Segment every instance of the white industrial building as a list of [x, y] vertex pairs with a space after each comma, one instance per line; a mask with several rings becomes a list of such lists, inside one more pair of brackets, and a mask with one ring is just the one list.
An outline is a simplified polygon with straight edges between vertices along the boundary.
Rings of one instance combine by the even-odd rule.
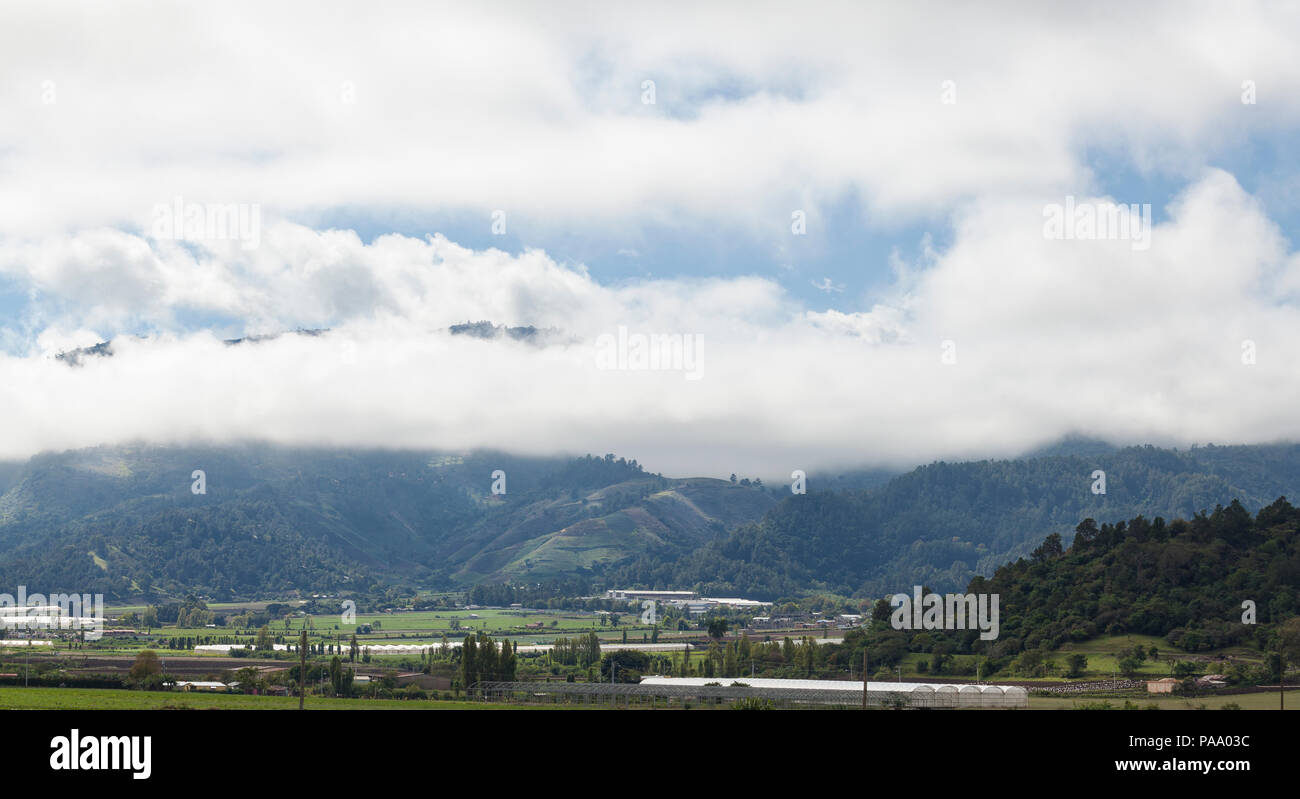
[[696, 599], [698, 595], [692, 591], [672, 591], [629, 589], [611, 589], [606, 592], [606, 598], [613, 599], [642, 600], [646, 599], [669, 602], [676, 601], [684, 601]]
[[[1028, 692], [1020, 686], [961, 684], [945, 684], [873, 681], [867, 685], [868, 704], [877, 705], [903, 704], [909, 707], [938, 708], [995, 708], [1008, 709], [1028, 707]], [[802, 696], [818, 700], [840, 696], [839, 704], [852, 705], [861, 703], [863, 684], [859, 681], [761, 678], [685, 678], [651, 676], [642, 678], [640, 685], [686, 688], [703, 688], [708, 686], [741, 687], [752, 690], [753, 695], [762, 698], [798, 699]]]

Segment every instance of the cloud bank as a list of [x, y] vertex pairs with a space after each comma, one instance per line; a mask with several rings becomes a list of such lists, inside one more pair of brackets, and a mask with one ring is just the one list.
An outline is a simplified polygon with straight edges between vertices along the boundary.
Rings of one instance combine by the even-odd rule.
[[[0, 43], [0, 298], [21, 297], [0, 325], [0, 457], [131, 440], [504, 449], [523, 453], [618, 452], [666, 473], [786, 475], [795, 469], [1009, 455], [1069, 433], [1164, 444], [1259, 442], [1298, 437], [1300, 269], [1287, 236], [1224, 161], [1260, 141], [1296, 132], [1300, 74], [1293, 43], [1300, 10], [1281, 5], [1103, 4], [1082, 13], [1015, 4], [1002, 13], [962, 5], [674, 6], [506, 5], [489, 11], [448, 5], [330, 3], [181, 9], [149, 4], [11, 7]], [[526, 245], [541, 230], [576, 230], [613, 240], [648, 229], [706, 231], [715, 246], [757, 242], [783, 252], [795, 210], [806, 211], [810, 237], [837, 237], [826, 211], [849, 199], [864, 216], [842, 223], [881, 231], [919, 224], [942, 235], [914, 261], [895, 258], [896, 281], [874, 297], [855, 296], [823, 278], [831, 309], [813, 312], [776, 279], [752, 275], [601, 282], [571, 253], [466, 247], [444, 234], [359, 237], [347, 220], [446, 214], [505, 226]], [[1141, 250], [1128, 241], [1044, 236], [1045, 204], [1146, 201], [1102, 196], [1099, 157], [1180, 187]], [[153, 226], [158, 207], [172, 202], [257, 209], [257, 240], [166, 237]], [[599, 368], [598, 341], [619, 335], [701, 343], [697, 381], [678, 369]], [[480, 320], [561, 330], [542, 345], [448, 335], [449, 325]], [[115, 354], [71, 367], [54, 354], [111, 338]], [[325, 327], [329, 332], [226, 347], [220, 339]]]
[[[916, 268], [910, 289], [868, 311], [812, 313], [793, 301], [772, 281], [754, 278], [651, 281], [608, 287], [542, 253], [473, 252], [445, 240], [386, 236], [366, 245], [353, 234], [279, 223], [267, 229], [257, 249], [157, 246], [129, 234], [97, 231], [26, 250], [22, 259], [45, 293], [63, 296], [86, 290], [96, 273], [112, 273], [115, 291], [97, 305], [105, 315], [145, 315], [161, 326], [178, 306], [295, 326], [332, 328], [324, 336], [289, 336], [231, 347], [208, 332], [114, 340], [114, 355], [71, 367], [51, 356], [78, 331], [50, 335], [43, 353], [0, 359], [0, 418], [7, 419], [4, 456], [139, 438], [218, 441], [257, 438], [292, 444], [504, 449], [523, 453], [618, 451], [668, 473], [777, 473], [846, 463], [910, 463], [934, 458], [1006, 455], [1071, 432], [1167, 443], [1260, 441], [1300, 435], [1293, 399], [1300, 391], [1293, 350], [1300, 328], [1300, 261], [1251, 197], [1226, 172], [1209, 171], [1176, 200], [1142, 252], [1125, 241], [1054, 240], [1042, 236], [1042, 209], [1025, 202], [984, 202], [961, 218], [955, 243]], [[696, 381], [681, 368], [600, 368], [597, 341], [621, 328], [632, 334], [698, 337], [703, 343]], [[541, 345], [449, 335], [449, 325], [478, 319], [560, 329], [562, 335]]]

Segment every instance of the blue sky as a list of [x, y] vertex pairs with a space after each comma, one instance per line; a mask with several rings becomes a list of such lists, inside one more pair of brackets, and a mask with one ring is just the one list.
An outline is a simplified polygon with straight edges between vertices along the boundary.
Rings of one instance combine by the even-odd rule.
[[[217, 9], [14, 7], [0, 47], [0, 415], [13, 423], [0, 456], [126, 440], [263, 439], [295, 443], [619, 452], [666, 472], [788, 474], [791, 469], [1014, 454], [1073, 433], [1122, 442], [1240, 443], [1300, 438], [1300, 419], [1288, 402], [1300, 389], [1288, 355], [1300, 329], [1299, 71], [1293, 51], [1300, 9], [1203, 3], [1104, 4], [1083, 9], [1010, 4], [1004, 14], [958, 4], [713, 4], [664, 12], [656, 7], [508, 4], [488, 9], [338, 4], [327, 14], [306, 3]], [[1152, 206], [1149, 249], [1116, 235], [1047, 236], [1043, 211], [1070, 198], [1091, 210], [1107, 202]], [[703, 368], [613, 372], [600, 368], [596, 344], [616, 331], [703, 344]], [[476, 319], [561, 329], [565, 338], [534, 350], [448, 339], [447, 326]], [[70, 371], [51, 355], [111, 337], [121, 344], [113, 359]], [[220, 338], [328, 326], [331, 336], [221, 349]], [[198, 228], [161, 224], [177, 205]], [[794, 210], [806, 213], [807, 236], [791, 233]], [[491, 233], [496, 210], [505, 212], [506, 235]], [[223, 228], [224, 208], [249, 225]]]
[[[760, 275], [777, 283], [812, 310], [861, 306], [865, 299], [886, 292], [892, 280], [891, 255], [917, 260], [923, 238], [929, 236], [933, 246], [942, 247], [951, 235], [943, 219], [876, 230], [859, 203], [848, 198], [824, 210], [822, 218], [811, 224], [825, 226], [821, 235], [788, 236], [780, 252], [765, 238], [752, 237], [739, 230], [720, 231], [693, 227], [647, 225], [626, 237], [603, 235], [601, 230], [586, 232], [530, 229], [529, 220], [510, 220], [504, 235], [493, 235], [490, 223], [479, 214], [453, 213], [415, 218], [401, 213], [357, 213], [354, 209], [310, 218], [314, 226], [353, 229], [365, 242], [390, 232], [418, 238], [439, 233], [460, 244], [476, 249], [498, 248], [517, 255], [527, 248], [542, 249], [566, 263], [584, 266], [600, 283], [617, 284], [643, 280]], [[822, 289], [828, 278], [833, 290]]]

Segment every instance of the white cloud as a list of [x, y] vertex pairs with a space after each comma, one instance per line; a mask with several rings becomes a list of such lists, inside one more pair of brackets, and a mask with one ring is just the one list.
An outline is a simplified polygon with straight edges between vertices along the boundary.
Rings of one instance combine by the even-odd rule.
[[[31, 297], [0, 333], [14, 355], [0, 356], [0, 457], [132, 439], [225, 441], [256, 437], [291, 443], [620, 452], [666, 472], [787, 474], [794, 468], [1007, 454], [1068, 432], [1159, 442], [1270, 440], [1300, 435], [1288, 352], [1300, 327], [1300, 257], [1230, 173], [1205, 168], [1252, 137], [1292, 130], [1299, 120], [1300, 70], [1291, 39], [1300, 10], [1277, 5], [1117, 4], [1079, 12], [1025, 5], [1001, 14], [982, 6], [796, 6], [512, 5], [488, 11], [459, 5], [226, 4], [206, 10], [149, 5], [11, 6], [0, 41], [0, 275]], [[482, 214], [501, 208], [522, 242], [544, 228], [593, 233], [620, 246], [680, 225], [789, 259], [791, 209], [806, 211], [810, 238], [835, 236], [826, 208], [845, 197], [860, 200], [872, 227], [921, 222], [952, 229], [950, 245], [923, 240], [918, 264], [892, 257], [896, 284], [861, 306], [809, 311], [774, 282], [751, 276], [600, 284], [566, 253], [474, 251], [440, 236], [361, 238], [313, 221], [363, 215]], [[1044, 239], [1042, 205], [1098, 192], [1097, 154], [1189, 185], [1143, 252], [1120, 242]], [[254, 203], [261, 211], [260, 243], [156, 241], [148, 231], [153, 207], [179, 196], [192, 203]], [[701, 380], [670, 372], [596, 370], [594, 340], [623, 326], [633, 333], [702, 336]], [[568, 339], [548, 347], [447, 336], [447, 325], [479, 319], [562, 329]], [[116, 355], [70, 368], [53, 353], [112, 335]], [[219, 337], [330, 326], [332, 333], [227, 348]], [[1245, 79], [1259, 86], [1256, 106], [1239, 101]], [[1244, 339], [1257, 344], [1258, 364], [1240, 363]], [[655, 80], [655, 105], [642, 103], [643, 80]], [[939, 361], [944, 341], [955, 347], [956, 364]], [[941, 102], [951, 79], [957, 103]]]
[[[873, 224], [941, 215], [967, 198], [1010, 191], [1089, 189], [1086, 151], [1119, 150], [1147, 168], [1192, 175], [1208, 157], [1249, 134], [1296, 124], [1300, 74], [1291, 41], [1298, 10], [1278, 5], [1118, 4], [1070, 13], [1016, 5], [1014, 14], [963, 5], [870, 7], [855, 3], [686, 6], [505, 5], [488, 10], [430, 4], [232, 4], [215, 9], [35, 4], [10, 7], [0, 38], [0, 175], [0, 235], [27, 236], [105, 226], [145, 226], [151, 206], [180, 194], [193, 201], [260, 203], [270, 217], [306, 218], [335, 208], [474, 212], [509, 211], [513, 228], [635, 228], [648, 224], [725, 227], [780, 236], [793, 206], [809, 210], [849, 195], [864, 198]], [[1257, 105], [1242, 106], [1240, 83], [1248, 77], [1260, 86]], [[641, 83], [656, 81], [656, 104], [643, 105]], [[957, 103], [941, 103], [941, 84], [955, 82]]]
[[[3, 455], [140, 438], [228, 440], [262, 438], [289, 443], [507, 449], [524, 452], [618, 452], [670, 473], [781, 473], [833, 464], [1008, 454], [1069, 432], [1173, 443], [1255, 441], [1300, 436], [1293, 404], [1300, 382], [1288, 353], [1300, 330], [1300, 306], [1275, 300], [1271, 284], [1296, 285], [1300, 262], [1250, 197], [1226, 173], [1210, 171], [1179, 198], [1143, 253], [1120, 241], [1062, 241], [1043, 238], [1041, 201], [985, 201], [959, 221], [955, 243], [916, 276], [908, 295], [868, 313], [807, 313], [770, 281], [754, 278], [643, 282], [608, 288], [536, 251], [518, 257], [391, 235], [364, 246], [354, 235], [276, 224], [253, 255], [225, 252], [216, 306], [239, 297], [238, 312], [292, 326], [330, 323], [337, 329], [322, 337], [291, 336], [230, 348], [208, 334], [120, 340], [111, 359], [89, 359], [79, 369], [39, 356], [0, 359], [0, 416], [9, 422]], [[81, 260], [97, 269], [136, 268], [130, 307], [152, 307], [166, 298], [202, 298], [187, 287], [211, 278], [210, 253], [183, 264], [176, 249], [92, 236], [78, 246], [98, 249]], [[688, 381], [681, 371], [601, 371], [594, 362], [595, 338], [622, 325], [633, 332], [702, 336], [702, 380]], [[448, 336], [442, 327], [478, 318], [563, 329], [568, 342], [545, 346]], [[33, 259], [50, 292], [76, 276], [46, 269]], [[1244, 339], [1256, 341], [1258, 364], [1240, 363]], [[955, 342], [957, 363], [941, 363], [942, 341]], [[357, 291], [369, 301], [348, 304]]]

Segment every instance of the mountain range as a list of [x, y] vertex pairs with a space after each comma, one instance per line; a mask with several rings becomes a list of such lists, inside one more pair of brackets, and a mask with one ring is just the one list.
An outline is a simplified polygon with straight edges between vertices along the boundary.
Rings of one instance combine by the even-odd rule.
[[[41, 454], [22, 464], [0, 464], [0, 585], [46, 591], [102, 592], [113, 599], [201, 594], [215, 599], [345, 591], [375, 592], [394, 585], [447, 590], [489, 583], [574, 580], [593, 589], [611, 585], [697, 589], [709, 594], [774, 599], [815, 591], [873, 597], [923, 584], [935, 590], [953, 590], [1031, 552], [1051, 532], [1068, 538], [1082, 519], [1185, 518], [1236, 500], [1253, 513], [1282, 496], [1300, 496], [1300, 447], [1291, 444], [1196, 448], [1114, 447], [1091, 441], [1069, 441], [1019, 459], [930, 464], [897, 474], [868, 469], [810, 475], [806, 495], [748, 478], [665, 477], [615, 455], [533, 458], [488, 452], [425, 452], [289, 449], [267, 445], [208, 447], [130, 445]], [[1105, 471], [1104, 493], [1097, 492], [1096, 471]]]

